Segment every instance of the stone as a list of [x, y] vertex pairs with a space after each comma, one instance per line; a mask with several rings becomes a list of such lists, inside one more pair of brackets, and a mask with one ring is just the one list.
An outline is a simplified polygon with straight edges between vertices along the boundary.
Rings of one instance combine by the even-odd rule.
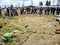
[[33, 30], [33, 33], [37, 33], [37, 31], [35, 30]]
[[26, 25], [25, 28], [26, 28], [30, 25]]
[[45, 34], [45, 32], [42, 33]]
[[56, 29], [56, 31], [60, 31], [60, 27], [59, 29]]
[[55, 34], [60, 34], [60, 31], [55, 31]]
[[18, 39], [14, 41], [18, 42], [21, 41], [19, 40], [21, 39]]
[[1, 26], [0, 26], [1, 29], [3, 27]]
[[56, 27], [58, 25], [53, 25]]
[[49, 33], [49, 35], [54, 35], [54, 33]]
[[60, 20], [60, 18], [58, 18], [55, 20], [59, 22]]
[[58, 34], [60, 34], [60, 28], [58, 29], [56, 29], [55, 33]]

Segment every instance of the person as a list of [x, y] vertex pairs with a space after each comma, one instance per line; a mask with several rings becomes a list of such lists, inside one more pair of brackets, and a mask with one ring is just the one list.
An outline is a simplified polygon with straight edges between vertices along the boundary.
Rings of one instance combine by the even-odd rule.
[[34, 8], [33, 6], [31, 13], [34, 13]]
[[25, 14], [26, 11], [24, 7], [22, 7], [21, 9], [20, 7], [20, 12], [21, 14]]
[[38, 7], [36, 10], [37, 15], [38, 14], [40, 10], [39, 9]]
[[9, 8], [5, 8], [5, 18], [9, 18], [10, 17], [9, 14]]
[[15, 8], [13, 10], [12, 8], [12, 13], [14, 16], [18, 16], [18, 14]]
[[57, 10], [53, 7], [51, 7], [51, 14], [54, 15], [55, 14], [55, 10]]
[[40, 17], [42, 15], [43, 9], [42, 7], [39, 8], [40, 12]]
[[23, 14], [23, 9], [20, 9], [20, 13]]
[[30, 8], [28, 7], [26, 8], [27, 14], [30, 13]]
[[49, 15], [50, 11], [50, 7], [48, 7], [47, 10], [47, 15]]
[[37, 8], [35, 8], [35, 12], [37, 15]]
[[58, 7], [57, 6], [56, 14], [59, 15], [60, 13], [60, 8]]
[[11, 18], [14, 14], [13, 11], [13, 8], [14, 10], [13, 5], [11, 5], [9, 10]]
[[0, 16], [2, 16], [2, 10], [0, 6]]
[[45, 7], [44, 10], [45, 14], [47, 14], [47, 7]]
[[24, 7], [23, 13], [26, 14], [26, 8]]
[[5, 8], [5, 16], [8, 16], [9, 14], [9, 9], [7, 8]]

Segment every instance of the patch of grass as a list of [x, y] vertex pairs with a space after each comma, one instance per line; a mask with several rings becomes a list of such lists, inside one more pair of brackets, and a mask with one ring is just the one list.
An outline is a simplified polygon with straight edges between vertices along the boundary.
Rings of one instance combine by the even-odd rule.
[[12, 42], [12, 35], [9, 33], [5, 33], [2, 37], [3, 41], [6, 42]]
[[29, 29], [27, 29], [27, 32], [33, 32], [33, 30]]
[[9, 28], [13, 27], [15, 26], [9, 26]]
[[13, 38], [17, 37], [17, 35], [16, 34], [6, 33], [2, 36], [2, 39], [3, 41], [8, 43], [9, 41], [9, 43], [12, 42], [13, 42]]
[[9, 30], [13, 30], [14, 28], [14, 26], [9, 26]]
[[24, 34], [24, 32], [21, 32], [21, 34]]
[[20, 28], [16, 27], [13, 29], [20, 30], [22, 30]]

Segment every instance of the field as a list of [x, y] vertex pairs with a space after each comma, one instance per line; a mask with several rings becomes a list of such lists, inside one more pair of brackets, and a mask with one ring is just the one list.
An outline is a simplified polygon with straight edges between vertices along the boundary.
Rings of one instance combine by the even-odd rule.
[[[9, 19], [6, 19], [0, 18], [0, 25], [2, 25], [2, 28], [0, 28], [0, 42], [5, 44], [6, 45], [60, 45], [60, 34], [55, 34], [56, 29], [60, 28], [60, 26], [58, 22], [56, 20], [57, 17], [56, 17], [52, 15], [47, 15], [43, 14], [41, 17], [39, 14], [22, 14], [24, 15], [15, 16]], [[17, 37], [15, 38], [13, 38], [13, 42], [12, 42], [8, 43], [10, 42], [7, 43], [2, 41], [2, 38], [3, 34], [7, 33], [5, 32], [16, 33]], [[19, 11], [18, 10], [18, 12], [19, 12]], [[4, 16], [4, 15], [3, 14], [3, 16]]]

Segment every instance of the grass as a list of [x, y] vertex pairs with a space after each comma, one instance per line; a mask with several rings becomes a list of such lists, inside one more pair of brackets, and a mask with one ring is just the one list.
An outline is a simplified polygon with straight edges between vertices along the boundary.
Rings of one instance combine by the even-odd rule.
[[[22, 44], [23, 45], [27, 45], [29, 42], [29, 45], [31, 44], [32, 45], [40, 45], [42, 42], [42, 44], [47, 42], [47, 40], [51, 41], [52, 40], [57, 39], [55, 40], [56, 42], [56, 43], [60, 43], [59, 39], [58, 41], [56, 41], [58, 38], [60, 38], [60, 37], [57, 36], [60, 36], [60, 35], [55, 34], [54, 31], [58, 28], [60, 28], [60, 26], [58, 22], [57, 23], [55, 19], [58, 18], [51, 15], [47, 15], [43, 14], [40, 18], [39, 14], [35, 15], [37, 14], [24, 14], [26, 15], [22, 14], [24, 15], [20, 15], [16, 17], [16, 16], [11, 19], [0, 19], [0, 23], [4, 26], [2, 27], [4, 28], [0, 29], [0, 31], [1, 37], [0, 38], [1, 38], [4, 33], [10, 31], [8, 32], [12, 32], [12, 33], [14, 32], [19, 35], [14, 39], [13, 38], [13, 42], [12, 43], [8, 43], [5, 45], [9, 45], [7, 44], [11, 45], [15, 44], [13, 45], [18, 45], [21, 43], [19, 43], [20, 41], [23, 42], [23, 40], [27, 40], [23, 43]], [[34, 29], [35, 31], [36, 29], [37, 33], [32, 33]], [[3, 25], [5, 22], [7, 22], [7, 24], [5, 25]], [[50, 35], [49, 33], [53, 34], [52, 33], [55, 35]], [[50, 28], [49, 23], [52, 23], [50, 24], [51, 26]], [[16, 40], [21, 40], [17, 42], [16, 41]], [[28, 39], [25, 37], [30, 37]], [[1, 40], [0, 40], [1, 43], [3, 41]], [[42, 33], [45, 32], [45, 34]], [[53, 26], [56, 25], [58, 26]], [[3, 20], [3, 21], [2, 22], [2, 20]], [[13, 23], [12, 24], [12, 22], [13, 22]], [[31, 35], [30, 36], [30, 34], [31, 34]], [[18, 44], [17, 44], [17, 43], [18, 43]]]
[[1, 19], [3, 17], [1, 16], [0, 16]]

